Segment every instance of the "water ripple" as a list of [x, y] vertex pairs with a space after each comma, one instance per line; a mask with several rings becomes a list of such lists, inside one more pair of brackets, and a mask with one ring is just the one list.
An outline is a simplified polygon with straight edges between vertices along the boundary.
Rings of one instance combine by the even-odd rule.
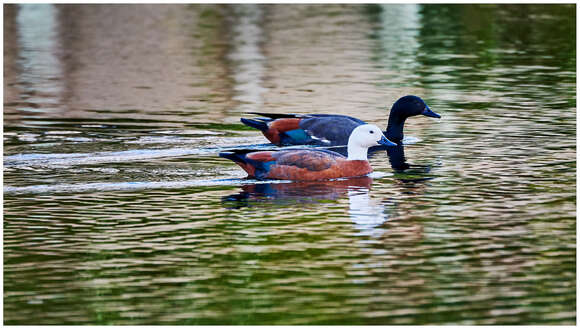
[[[37, 6], [20, 11], [5, 5], [4, 263], [4, 323], [16, 325], [263, 325], [434, 325], [568, 325], [576, 322], [576, 99], [575, 10], [573, 5], [324, 5], [264, 5], [236, 6], [197, 5]], [[387, 152], [375, 152], [370, 160], [375, 172], [367, 177], [321, 182], [260, 181], [245, 179], [241, 168], [217, 155], [223, 148], [271, 149], [261, 134], [238, 123], [246, 109], [278, 113], [343, 113], [385, 126], [390, 105], [403, 94], [421, 95], [442, 120], [418, 116], [406, 120], [404, 158], [410, 169], [394, 170]], [[39, 6], [51, 15], [39, 20], [23, 19]], [[59, 63], [42, 67], [43, 59]]]

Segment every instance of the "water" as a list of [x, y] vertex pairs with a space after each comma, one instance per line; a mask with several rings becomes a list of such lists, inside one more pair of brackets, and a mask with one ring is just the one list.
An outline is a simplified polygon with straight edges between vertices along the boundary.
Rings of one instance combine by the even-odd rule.
[[[576, 46], [575, 5], [100, 5], [43, 5], [4, 6], [4, 324], [462, 324], [576, 324]], [[244, 111], [350, 114], [384, 127], [391, 104], [404, 94], [419, 94], [442, 119], [415, 117], [407, 120], [404, 154], [410, 169], [395, 171], [386, 152], [375, 152], [370, 161], [376, 172], [367, 177], [324, 182], [250, 181], [236, 165], [217, 156], [218, 151], [236, 146], [264, 149], [271, 147], [260, 134], [238, 123]]]

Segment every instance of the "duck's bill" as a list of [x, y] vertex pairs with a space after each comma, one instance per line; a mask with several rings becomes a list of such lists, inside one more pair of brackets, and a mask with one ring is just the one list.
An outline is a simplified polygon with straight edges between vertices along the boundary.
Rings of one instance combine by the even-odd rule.
[[442, 117], [438, 114], [434, 112], [427, 106], [425, 106], [425, 108], [421, 115], [424, 115], [430, 117], [436, 118], [440, 118]]
[[376, 143], [387, 146], [396, 146], [397, 144], [392, 142], [389, 140], [384, 136], [382, 136], [380, 140]]

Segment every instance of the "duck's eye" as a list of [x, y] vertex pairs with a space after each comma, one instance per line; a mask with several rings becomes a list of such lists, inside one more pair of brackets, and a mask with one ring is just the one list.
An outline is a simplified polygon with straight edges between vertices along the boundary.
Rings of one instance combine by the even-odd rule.
[[369, 133], [374, 134], [374, 131], [372, 130], [369, 131], [371, 132]]

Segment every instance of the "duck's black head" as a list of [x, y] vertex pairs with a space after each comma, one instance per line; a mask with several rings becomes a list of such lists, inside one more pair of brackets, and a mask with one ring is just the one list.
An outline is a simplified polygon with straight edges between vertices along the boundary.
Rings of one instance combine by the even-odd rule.
[[412, 95], [408, 95], [398, 99], [393, 105], [390, 116], [394, 115], [405, 119], [412, 116], [420, 115], [424, 115], [429, 117], [440, 118], [440, 115], [430, 110], [426, 103], [419, 97]]
[[385, 134], [388, 139], [397, 143], [401, 142], [403, 138], [403, 128], [405, 121], [408, 117], [419, 115], [424, 115], [429, 117], [440, 118], [440, 115], [430, 110], [426, 103], [419, 97], [411, 95], [407, 95], [398, 99], [392, 106], [389, 118], [387, 129]]

